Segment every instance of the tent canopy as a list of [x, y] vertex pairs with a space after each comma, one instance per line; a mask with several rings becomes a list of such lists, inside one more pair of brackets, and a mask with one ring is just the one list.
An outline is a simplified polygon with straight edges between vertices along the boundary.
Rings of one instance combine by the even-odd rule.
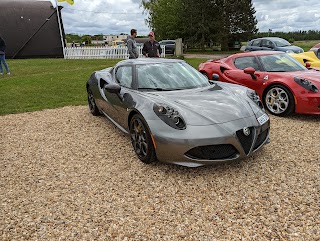
[[[0, 0], [0, 35], [5, 41], [7, 46], [6, 51], [6, 56], [10, 58], [55, 57], [63, 57], [63, 51], [58, 22], [58, 18], [56, 8], [53, 7], [50, 1], [13, 0]], [[62, 22], [61, 22], [63, 37], [65, 40]]]

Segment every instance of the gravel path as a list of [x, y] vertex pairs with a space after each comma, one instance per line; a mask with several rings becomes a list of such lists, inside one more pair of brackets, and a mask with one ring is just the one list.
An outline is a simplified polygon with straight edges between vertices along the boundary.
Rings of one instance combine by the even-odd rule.
[[86, 107], [80, 106], [12, 115], [0, 116], [0, 169], [0, 240], [207, 240], [320, 240], [320, 116], [298, 116], [287, 118], [278, 118], [271, 116], [272, 126], [271, 137], [272, 143], [254, 156], [247, 160], [230, 164], [212, 166], [193, 169], [161, 163], [146, 165], [138, 161], [133, 151], [128, 138], [102, 117], [92, 117]]

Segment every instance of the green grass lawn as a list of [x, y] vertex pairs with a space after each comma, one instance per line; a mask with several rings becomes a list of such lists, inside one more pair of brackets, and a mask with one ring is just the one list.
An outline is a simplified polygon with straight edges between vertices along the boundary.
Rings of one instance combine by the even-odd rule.
[[[25, 60], [7, 60], [11, 72], [10, 76], [6, 75], [0, 76], [0, 115], [15, 113], [28, 112], [50, 108], [54, 108], [72, 105], [84, 105], [87, 103], [86, 88], [85, 89], [86, 82], [93, 71], [103, 69], [114, 65], [120, 60], [75, 60], [53, 59], [27, 59]], [[187, 59], [186, 61], [197, 68], [200, 63], [206, 61], [206, 59]]]
[[303, 41], [296, 41], [292, 44], [300, 47], [303, 49], [305, 50], [303, 51], [308, 51], [315, 45], [319, 43], [320, 43], [320, 40], [307, 40]]

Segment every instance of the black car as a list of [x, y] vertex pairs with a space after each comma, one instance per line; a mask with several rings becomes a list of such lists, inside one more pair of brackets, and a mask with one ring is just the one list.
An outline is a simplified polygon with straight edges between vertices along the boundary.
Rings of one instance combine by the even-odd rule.
[[280, 51], [288, 53], [301, 53], [305, 51], [302, 48], [292, 45], [286, 40], [281, 38], [275, 37], [267, 37], [265, 38], [260, 38], [249, 41], [245, 49], [245, 51], [259, 51], [263, 50], [276, 51]]
[[175, 40], [163, 40], [158, 43], [162, 46], [165, 46], [165, 53], [168, 54], [174, 54], [175, 50]]

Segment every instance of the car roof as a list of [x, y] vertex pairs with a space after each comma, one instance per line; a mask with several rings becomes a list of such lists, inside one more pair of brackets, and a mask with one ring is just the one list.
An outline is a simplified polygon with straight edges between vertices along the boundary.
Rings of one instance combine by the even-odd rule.
[[284, 52], [276, 51], [253, 51], [251, 52], [246, 52], [242, 53], [234, 54], [228, 57], [238, 58], [236, 57], [242, 57], [259, 56], [268, 55], [281, 54], [285, 54]]
[[320, 43], [317, 44], [311, 48], [320, 48]]
[[268, 40], [274, 40], [278, 39], [285, 40], [285, 39], [278, 37], [260, 37], [262, 38], [257, 38], [250, 41], [265, 39]]
[[174, 59], [156, 58], [139, 58], [137, 59], [131, 59], [120, 61], [117, 65], [117, 66], [122, 65], [130, 65], [151, 64], [168, 63], [174, 63], [185, 62], [185, 61], [178, 59]]
[[174, 41], [175, 43], [175, 40], [171, 40], [168, 39], [164, 40], [159, 41], [161, 42], [170, 41]]

